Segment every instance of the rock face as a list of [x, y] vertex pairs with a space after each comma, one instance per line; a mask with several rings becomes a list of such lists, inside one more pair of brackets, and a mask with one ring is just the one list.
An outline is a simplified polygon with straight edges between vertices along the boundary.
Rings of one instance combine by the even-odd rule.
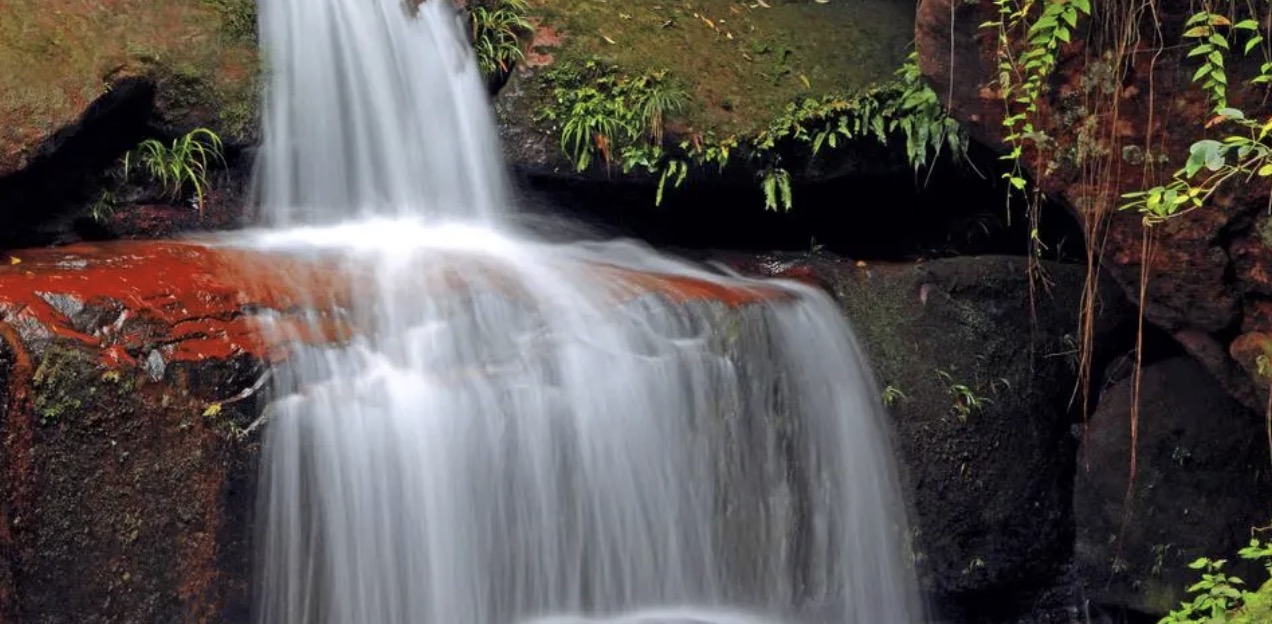
[[[1075, 560], [1089, 598], [1108, 609], [1132, 611], [1160, 616], [1177, 607], [1198, 573], [1185, 567], [1199, 556], [1234, 559], [1233, 554], [1249, 540], [1251, 523], [1263, 524], [1272, 514], [1272, 480], [1268, 475], [1269, 454], [1263, 421], [1230, 398], [1201, 366], [1190, 359], [1178, 357], [1145, 367], [1141, 389], [1136, 480], [1127, 509], [1127, 492], [1130, 464], [1130, 411], [1133, 383], [1128, 377], [1107, 391], [1092, 419], [1081, 450], [1075, 490], [1076, 544]], [[1262, 575], [1234, 572], [1245, 579], [1258, 579]]]
[[[1046, 604], [1041, 590], [1055, 585], [1071, 553], [1073, 522], [1071, 503], [1075, 440], [1073, 433], [1074, 412], [1069, 406], [1076, 387], [1074, 336], [1083, 271], [1075, 266], [1047, 265], [1053, 287], [1041, 292], [1031, 313], [1024, 259], [987, 257], [944, 260], [915, 265], [858, 266], [827, 260], [779, 261], [750, 270], [813, 280], [826, 286], [840, 301], [866, 347], [897, 420], [900, 450], [914, 491], [915, 557], [937, 612], [955, 621], [1016, 621]], [[1097, 344], [1112, 344], [1111, 336], [1130, 318], [1115, 285], [1103, 288]]]
[[[247, 250], [182, 243], [118, 243], [18, 252], [0, 270], [0, 335], [3, 341], [3, 444], [0, 459], [0, 621], [245, 621], [250, 600], [248, 539], [267, 365], [286, 357], [286, 351], [264, 341], [251, 316], [271, 309], [289, 324], [298, 308], [338, 308], [349, 298], [350, 266], [300, 262]], [[1052, 267], [1057, 290], [1039, 301], [1037, 322], [1031, 330], [1020, 261], [1000, 258], [864, 267], [824, 258], [749, 259], [732, 261], [747, 272], [811, 280], [832, 290], [853, 320], [886, 385], [894, 389], [899, 442], [915, 492], [915, 557], [930, 592], [946, 615], [983, 614], [977, 596], [1046, 582], [1068, 555], [1073, 447], [1066, 404], [1074, 379], [1064, 354], [1074, 314], [1064, 303], [1081, 280], [1075, 268]], [[682, 301], [709, 300], [739, 307], [780, 294], [760, 288], [737, 291], [665, 276], [623, 274], [624, 296], [651, 292]], [[307, 340], [341, 341], [353, 330], [335, 321], [300, 336]], [[972, 407], [958, 386], [987, 401]]]
[[[115, 204], [115, 180], [121, 170], [119, 158], [146, 138], [170, 139], [200, 126], [217, 132], [229, 148], [227, 158], [232, 169], [238, 164], [239, 148], [255, 141], [258, 91], [255, 43], [255, 3], [251, 0], [120, 0], [107, 3], [17, 0], [0, 5], [0, 94], [0, 167], [0, 247], [29, 246], [112, 234], [105, 206]], [[227, 220], [236, 226], [242, 203], [237, 200], [211, 207], [212, 214], [234, 213]], [[197, 226], [205, 228], [223, 226], [216, 218]], [[119, 204], [147, 199], [120, 196]], [[126, 227], [115, 235], [130, 235]]]
[[0, 401], [0, 442], [0, 622], [177, 622], [245, 621], [249, 554], [246, 546], [257, 438], [242, 433], [259, 415], [257, 395], [269, 356], [247, 315], [250, 309], [292, 310], [298, 303], [285, 276], [305, 276], [303, 267], [286, 267], [250, 253], [219, 252], [188, 244], [153, 243], [89, 246], [15, 252], [0, 270]]
[[[1058, 66], [1039, 105], [1039, 128], [1050, 140], [1044, 154], [1028, 149], [1023, 162], [1046, 194], [1069, 205], [1087, 228], [1100, 228], [1088, 242], [1098, 245], [1104, 268], [1137, 301], [1142, 269], [1150, 275], [1144, 302], [1147, 318], [1176, 337], [1230, 393], [1251, 408], [1263, 410], [1268, 383], [1256, 374], [1255, 358], [1270, 352], [1272, 324], [1268, 267], [1272, 261], [1266, 204], [1268, 185], [1255, 181], [1226, 188], [1204, 207], [1153, 228], [1153, 250], [1146, 261], [1142, 254], [1144, 232], [1138, 213], [1117, 210], [1123, 194], [1155, 186], [1183, 163], [1194, 140], [1223, 137], [1223, 129], [1206, 130], [1210, 107], [1205, 95], [1190, 82], [1196, 65], [1179, 37], [1194, 6], [1182, 0], [1162, 0], [1126, 28], [1142, 35], [1124, 52], [1124, 71], [1111, 58], [1116, 39], [1105, 27], [1121, 27], [1126, 19], [1122, 4], [1094, 3], [1098, 16], [1082, 23], [1071, 44], [1060, 48]], [[996, 33], [979, 26], [996, 18], [993, 3], [925, 0], [920, 5], [916, 32], [922, 68], [953, 113], [979, 141], [1004, 150], [1003, 101], [997, 96]], [[1252, 117], [1267, 111], [1262, 95], [1241, 87], [1254, 69], [1234, 55], [1228, 70], [1231, 102]]]

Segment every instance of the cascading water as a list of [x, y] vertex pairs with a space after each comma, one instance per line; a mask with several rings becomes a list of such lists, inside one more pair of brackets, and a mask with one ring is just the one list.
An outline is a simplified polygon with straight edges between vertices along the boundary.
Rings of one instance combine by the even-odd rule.
[[293, 326], [262, 321], [292, 353], [277, 369], [262, 464], [256, 620], [263, 623], [561, 624], [585, 622], [757, 624], [819, 622], [902, 624], [922, 620], [902, 545], [906, 527], [880, 401], [851, 333], [828, 297], [807, 286], [722, 275], [669, 260], [633, 243], [553, 245], [511, 235], [498, 225], [505, 194], [493, 127], [476, 67], [450, 2], [432, 0], [408, 11], [401, 0], [261, 0], [261, 33], [270, 71], [259, 187], [272, 229], [253, 234], [251, 245], [336, 259], [346, 265], [353, 293], [345, 303], [313, 302], [359, 330], [345, 345], [304, 347]]

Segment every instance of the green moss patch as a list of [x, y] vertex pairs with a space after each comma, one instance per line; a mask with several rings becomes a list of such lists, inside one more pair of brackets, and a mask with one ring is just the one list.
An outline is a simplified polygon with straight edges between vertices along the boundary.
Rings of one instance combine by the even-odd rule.
[[542, 25], [560, 34], [560, 47], [550, 52], [557, 61], [580, 61], [601, 56], [630, 72], [665, 70], [685, 83], [694, 105], [682, 115], [694, 129], [725, 135], [756, 133], [795, 99], [855, 92], [890, 77], [905, 58], [906, 48], [913, 36], [914, 4], [907, 0], [831, 0], [823, 5], [814, 0], [766, 0], [762, 3], [731, 0], [695, 0], [684, 2], [622, 2], [598, 0], [531, 0], [532, 13]]

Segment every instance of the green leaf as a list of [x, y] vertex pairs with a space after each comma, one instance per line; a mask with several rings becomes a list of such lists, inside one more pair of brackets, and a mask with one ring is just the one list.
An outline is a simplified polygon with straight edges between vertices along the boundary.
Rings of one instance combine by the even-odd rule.
[[1210, 52], [1214, 49], [1212, 45], [1207, 44], [1203, 44], [1195, 47], [1189, 52], [1187, 56], [1191, 58], [1192, 57], [1201, 55], [1206, 54]]
[[1259, 26], [1257, 21], [1253, 19], [1245, 19], [1233, 25], [1234, 29], [1254, 31], [1258, 30]]

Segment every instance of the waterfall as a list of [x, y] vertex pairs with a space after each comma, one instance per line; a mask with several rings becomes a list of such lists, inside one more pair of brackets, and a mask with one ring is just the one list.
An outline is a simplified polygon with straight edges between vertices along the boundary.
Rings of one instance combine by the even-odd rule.
[[907, 526], [883, 410], [869, 369], [837, 307], [824, 293], [801, 283], [753, 280], [682, 263], [631, 242], [552, 244], [512, 233], [501, 216], [509, 202], [486, 95], [452, 3], [436, 0], [409, 9], [400, 0], [261, 0], [261, 36], [269, 74], [258, 187], [270, 228], [249, 234], [247, 245], [336, 262], [348, 280], [346, 300], [313, 300], [313, 324], [340, 322], [357, 329], [346, 343], [315, 346], [301, 339], [305, 330], [262, 314], [261, 324], [290, 355], [275, 367], [259, 486], [255, 620], [271, 624], [829, 623], [902, 624], [923, 620], [904, 548]]

